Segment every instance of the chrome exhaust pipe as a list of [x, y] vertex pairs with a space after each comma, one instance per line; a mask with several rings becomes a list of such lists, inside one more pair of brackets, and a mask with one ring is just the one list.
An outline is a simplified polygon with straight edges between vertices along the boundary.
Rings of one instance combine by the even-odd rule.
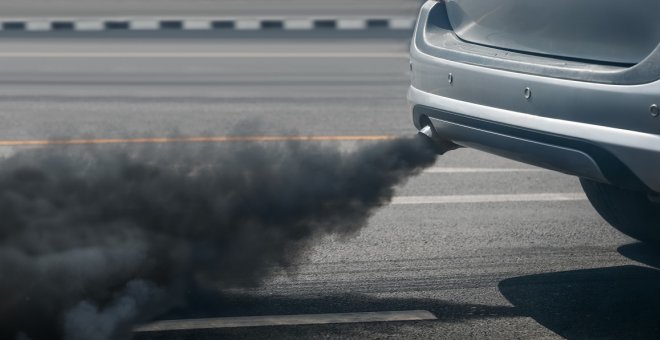
[[427, 125], [420, 129], [419, 132], [420, 133], [426, 136], [431, 139], [435, 138], [434, 137], [433, 127], [432, 129], [431, 126]]
[[439, 136], [435, 130], [431, 125], [425, 125], [419, 130], [417, 135], [428, 143], [428, 144], [437, 154], [441, 155], [447, 152], [462, 147], [450, 141]]

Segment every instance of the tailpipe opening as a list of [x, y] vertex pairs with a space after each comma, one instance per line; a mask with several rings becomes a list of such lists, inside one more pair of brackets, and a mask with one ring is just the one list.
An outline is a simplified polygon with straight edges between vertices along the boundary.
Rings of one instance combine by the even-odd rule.
[[437, 154], [441, 155], [447, 152], [455, 149], [460, 148], [460, 146], [450, 141], [439, 136], [433, 127], [429, 124], [425, 125], [419, 130], [417, 135], [428, 143], [428, 144]]

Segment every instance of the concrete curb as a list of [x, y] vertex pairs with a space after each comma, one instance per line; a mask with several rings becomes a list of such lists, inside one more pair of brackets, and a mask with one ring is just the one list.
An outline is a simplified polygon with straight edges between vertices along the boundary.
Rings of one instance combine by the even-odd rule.
[[156, 18], [142, 17], [140, 18], [87, 18], [83, 19], [49, 18], [34, 18], [22, 19], [4, 18], [0, 19], [0, 31], [19, 32], [38, 32], [51, 31], [66, 32], [123, 31], [214, 31], [297, 30], [359, 30], [382, 29], [389, 30], [412, 30], [416, 19], [408, 17], [390, 17], [368, 18], [364, 17], [338, 18], [326, 18], [322, 17], [312, 18], [199, 18]]

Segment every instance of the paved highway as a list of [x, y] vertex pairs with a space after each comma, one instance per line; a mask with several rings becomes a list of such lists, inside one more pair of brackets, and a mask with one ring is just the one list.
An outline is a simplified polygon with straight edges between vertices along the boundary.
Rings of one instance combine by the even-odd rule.
[[[581, 195], [577, 178], [536, 168], [464, 148], [442, 156], [434, 167], [398, 189], [396, 202], [378, 212], [363, 231], [347, 239], [326, 238], [290, 273], [278, 274], [259, 288], [235, 290], [220, 296], [199, 296], [194, 308], [173, 312], [165, 319], [177, 319], [419, 310], [431, 312], [434, 320], [199, 329], [139, 333], [136, 339], [298, 338], [491, 338], [635, 338], [655, 337], [660, 331], [660, 254], [616, 232], [601, 219]], [[408, 81], [407, 41], [403, 39], [187, 39], [60, 39], [2, 40], [0, 54], [0, 140], [39, 140], [62, 137], [81, 138], [116, 138], [236, 134], [235, 124], [255, 121], [262, 133], [279, 134], [295, 131], [307, 135], [407, 135], [414, 134], [405, 98]], [[343, 142], [342, 147], [353, 148], [364, 142]], [[8, 155], [22, 147], [6, 146], [3, 150]]]
[[353, 16], [357, 15], [384, 16], [414, 16], [421, 1], [415, 0], [254, 0], [247, 2], [243, 0], [134, 0], [130, 1], [110, 0], [3, 0], [0, 4], [0, 17], [87, 17], [110, 16], [283, 16], [287, 17], [296, 16]]

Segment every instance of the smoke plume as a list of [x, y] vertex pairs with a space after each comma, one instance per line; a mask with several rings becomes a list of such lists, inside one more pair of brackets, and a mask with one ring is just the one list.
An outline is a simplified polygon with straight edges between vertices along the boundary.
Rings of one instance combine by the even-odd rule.
[[366, 145], [353, 152], [340, 151], [336, 146], [307, 143], [168, 144], [145, 146], [51, 147], [20, 152], [0, 162], [0, 339], [120, 339], [130, 337], [130, 328], [176, 306], [185, 304], [184, 291], [199, 282], [210, 282], [221, 288], [256, 286], [276, 269], [289, 267], [321, 236], [330, 234], [349, 235], [362, 227], [375, 209], [388, 203], [396, 186], [435, 162], [436, 154], [423, 137], [392, 140]]

